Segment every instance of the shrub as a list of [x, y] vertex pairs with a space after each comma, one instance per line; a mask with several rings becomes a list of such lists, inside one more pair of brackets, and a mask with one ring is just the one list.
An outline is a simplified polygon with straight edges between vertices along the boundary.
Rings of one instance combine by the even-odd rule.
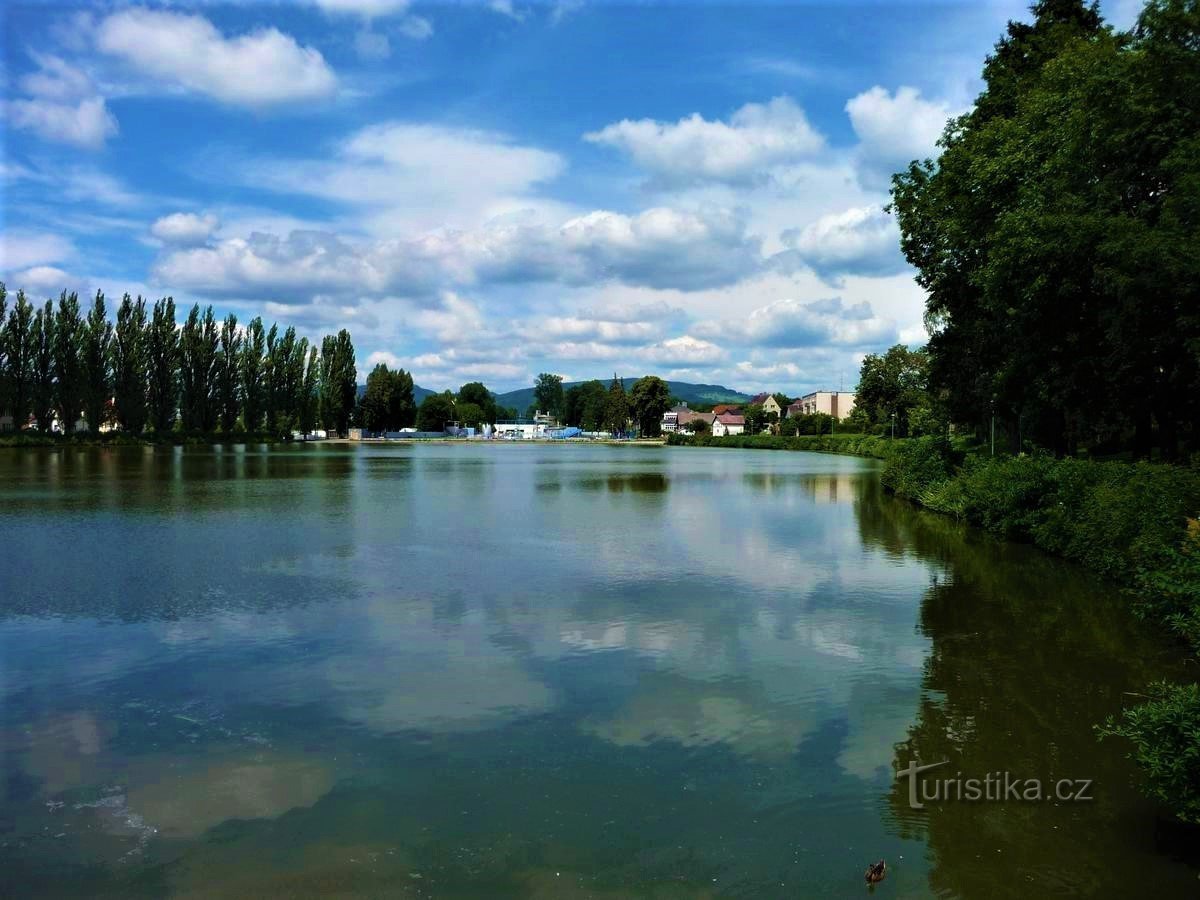
[[1170, 807], [1182, 821], [1200, 824], [1200, 684], [1173, 685], [1163, 681], [1150, 685], [1148, 702], [1124, 711], [1119, 721], [1111, 717], [1097, 730], [1101, 739], [1114, 736], [1125, 738], [1134, 744], [1129, 757], [1135, 761], [1145, 776], [1147, 792]]

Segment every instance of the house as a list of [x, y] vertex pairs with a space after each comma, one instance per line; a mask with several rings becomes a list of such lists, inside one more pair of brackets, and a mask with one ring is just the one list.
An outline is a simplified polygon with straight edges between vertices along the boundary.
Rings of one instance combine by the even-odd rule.
[[764, 413], [773, 413], [779, 420], [784, 417], [783, 412], [778, 401], [774, 395], [768, 395], [761, 403]]
[[736, 404], [718, 404], [713, 407], [712, 412], [715, 415], [720, 415], [728, 413], [738, 414], [741, 410], [741, 406]]
[[678, 431], [680, 426], [679, 417], [682, 413], [685, 415], [691, 413], [686, 402], [683, 402], [664, 413], [660, 425], [662, 433], [672, 433]]
[[839, 420], [843, 420], [848, 417], [855, 407], [855, 392], [841, 392], [821, 390], [802, 396], [788, 407], [787, 416], [809, 415], [819, 413], [831, 416]]
[[743, 434], [745, 429], [745, 420], [743, 416], [731, 413], [722, 413], [715, 416], [712, 426], [712, 435], [717, 436], [736, 435]]

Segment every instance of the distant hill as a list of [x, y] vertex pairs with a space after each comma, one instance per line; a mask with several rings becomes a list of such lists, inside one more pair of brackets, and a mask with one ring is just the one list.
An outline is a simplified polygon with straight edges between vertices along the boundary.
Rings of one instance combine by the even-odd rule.
[[[695, 404], [738, 403], [749, 399], [749, 395], [718, 385], [702, 384], [674, 381], [666, 381], [672, 396], [683, 402]], [[497, 403], [503, 406], [515, 408], [522, 415], [533, 402], [533, 387], [528, 387], [496, 395]], [[638, 379], [633, 377], [621, 379], [627, 392]], [[564, 382], [564, 389], [568, 389], [584, 382]], [[600, 379], [607, 387], [611, 380]]]
[[[750, 395], [718, 385], [702, 384], [674, 381], [667, 381], [672, 397], [690, 404], [742, 403], [749, 399]], [[496, 395], [497, 403], [502, 406], [515, 408], [519, 415], [523, 415], [527, 409], [533, 402], [533, 387], [528, 387]], [[437, 392], [414, 384], [413, 394], [415, 403], [419, 405], [428, 396]], [[627, 392], [638, 379], [633, 377], [621, 379]], [[564, 382], [564, 389], [568, 389], [584, 382]], [[361, 397], [365, 391], [365, 385], [359, 384], [357, 396]], [[611, 380], [601, 380], [607, 387]]]

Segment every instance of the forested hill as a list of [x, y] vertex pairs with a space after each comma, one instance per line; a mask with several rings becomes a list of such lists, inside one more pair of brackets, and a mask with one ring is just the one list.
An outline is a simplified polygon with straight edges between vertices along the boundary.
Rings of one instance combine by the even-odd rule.
[[[681, 401], [691, 404], [735, 403], [747, 400], [749, 395], [718, 385], [702, 384], [674, 381], [667, 381], [671, 395]], [[533, 402], [533, 386], [496, 395], [498, 405], [515, 408], [522, 415]], [[638, 378], [631, 377], [622, 379], [625, 390], [629, 391]], [[585, 382], [564, 382], [564, 390]], [[607, 389], [612, 379], [600, 379]]]
[[[702, 384], [674, 381], [667, 381], [672, 397], [690, 404], [738, 403], [746, 401], [750, 395], [719, 385]], [[515, 408], [521, 416], [533, 402], [533, 386], [495, 395], [498, 405]], [[413, 393], [414, 402], [419, 406], [424, 398], [437, 392], [414, 384]], [[630, 390], [637, 378], [622, 378], [626, 391]], [[361, 384], [357, 386], [359, 398], [365, 392], [365, 385]], [[564, 383], [564, 389], [568, 389], [583, 382]], [[607, 389], [610, 380], [601, 380]]]

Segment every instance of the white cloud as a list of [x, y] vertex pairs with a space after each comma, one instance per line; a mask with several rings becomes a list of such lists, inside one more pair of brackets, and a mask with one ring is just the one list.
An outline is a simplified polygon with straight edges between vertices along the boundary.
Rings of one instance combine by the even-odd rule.
[[316, 5], [324, 11], [333, 14], [347, 14], [370, 18], [383, 17], [405, 12], [409, 5], [409, 0], [315, 0]]
[[203, 16], [129, 7], [109, 15], [99, 25], [95, 40], [100, 51], [118, 57], [146, 76], [230, 104], [253, 107], [323, 98], [333, 93], [338, 80], [317, 49], [301, 46], [291, 37], [271, 27], [227, 39]]
[[84, 71], [74, 66], [57, 56], [39, 53], [31, 50], [30, 54], [38, 66], [37, 70], [22, 77], [19, 83], [22, 90], [26, 93], [38, 97], [63, 101], [76, 99], [94, 94], [95, 90], [91, 78]]
[[524, 20], [528, 15], [527, 11], [521, 10], [517, 10], [514, 6], [512, 0], [489, 0], [488, 4], [488, 8], [497, 13], [519, 22]]
[[357, 54], [363, 60], [376, 61], [388, 58], [391, 52], [390, 43], [386, 35], [368, 30], [363, 30], [356, 33], [354, 46]]
[[71, 243], [58, 235], [20, 231], [0, 233], [0, 270], [7, 271], [29, 267], [41, 263], [59, 262], [72, 257], [75, 251]]
[[220, 241], [213, 246], [170, 252], [155, 267], [156, 279], [174, 287], [231, 296], [263, 294], [300, 301], [322, 294], [368, 297], [393, 293], [419, 295], [459, 285], [544, 282], [584, 284], [613, 280], [625, 283], [685, 290], [735, 282], [762, 265], [758, 243], [734, 214], [717, 210], [694, 214], [656, 207], [633, 217], [600, 210], [555, 226], [539, 223], [492, 222], [476, 230], [428, 233], [413, 240], [389, 240], [358, 243], [329, 232], [293, 231], [285, 238], [263, 233]]
[[848, 100], [845, 107], [860, 143], [856, 151], [860, 177], [868, 187], [886, 187], [892, 172], [898, 171], [913, 159], [922, 159], [937, 155], [936, 143], [950, 117], [957, 114], [944, 102], [923, 99], [917, 88], [902, 86], [893, 94], [878, 85]]
[[864, 275], [891, 275], [906, 270], [906, 264], [899, 251], [899, 230], [894, 218], [877, 205], [853, 208], [821, 217], [803, 228], [785, 232], [781, 239], [793, 249], [795, 257], [826, 279], [834, 279], [849, 273]]
[[612, 146], [625, 151], [638, 165], [668, 182], [711, 179], [720, 181], [745, 182], [762, 177], [768, 167], [798, 160], [818, 152], [824, 147], [824, 139], [809, 123], [802, 109], [787, 97], [777, 97], [765, 104], [749, 103], [737, 110], [727, 122], [707, 120], [695, 113], [672, 124], [648, 119], [622, 121], [585, 135], [586, 141]]
[[216, 217], [210, 214], [201, 215], [180, 212], [161, 217], [152, 224], [150, 230], [152, 235], [165, 243], [181, 246], [193, 246], [205, 243], [216, 229], [218, 224]]
[[56, 294], [65, 289], [71, 289], [78, 286], [78, 279], [59, 268], [51, 266], [35, 266], [24, 271], [14, 274], [11, 278], [10, 289], [22, 289], [28, 294], [35, 296], [45, 296]]
[[12, 100], [7, 104], [9, 119], [15, 127], [31, 131], [46, 140], [71, 144], [88, 149], [97, 149], [119, 130], [117, 121], [108, 110], [103, 97], [89, 97], [74, 103], [40, 99], [24, 99]]
[[715, 340], [725, 339], [731, 343], [770, 348], [800, 348], [832, 345], [846, 347], [871, 346], [893, 341], [896, 329], [893, 322], [877, 317], [867, 301], [846, 306], [839, 297], [806, 302], [794, 299], [784, 299], [756, 309], [744, 318], [715, 320], [698, 323], [694, 330], [698, 335]]

